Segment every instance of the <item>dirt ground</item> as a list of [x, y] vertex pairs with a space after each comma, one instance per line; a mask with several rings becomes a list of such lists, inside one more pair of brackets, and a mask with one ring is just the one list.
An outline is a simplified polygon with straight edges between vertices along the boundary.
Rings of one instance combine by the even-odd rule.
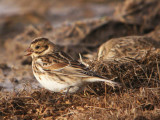
[[[87, 119], [96, 120], [160, 120], [160, 55], [159, 51], [160, 41], [160, 1], [156, 0], [133, 0], [127, 1], [113, 0], [115, 1], [107, 0], [60, 0], [62, 1], [54, 0], [36, 0], [38, 1], [24, 0], [19, 1], [17, 0], [8, 0], [4, 1], [0, 1], [0, 119], [8, 120], [9, 119], [17, 120], [22, 119], [28, 120], [33, 119], [43, 119], [50, 120], [54, 119], [89, 120]], [[35, 37], [46, 37], [59, 46], [64, 51], [71, 55], [75, 59], [79, 60], [79, 53], [92, 70], [103, 76], [110, 78], [116, 77], [115, 81], [122, 83], [122, 88], [113, 89], [103, 83], [92, 83], [86, 87], [86, 89], [80, 93], [72, 94], [65, 97], [60, 93], [54, 93], [43, 88], [34, 77], [31, 68], [31, 58], [24, 56], [24, 52]], [[149, 37], [155, 48], [153, 51], [148, 51], [146, 55], [142, 58], [138, 60], [128, 60], [124, 62], [110, 61], [100, 61], [96, 59], [98, 48], [109, 39], [136, 35]]]

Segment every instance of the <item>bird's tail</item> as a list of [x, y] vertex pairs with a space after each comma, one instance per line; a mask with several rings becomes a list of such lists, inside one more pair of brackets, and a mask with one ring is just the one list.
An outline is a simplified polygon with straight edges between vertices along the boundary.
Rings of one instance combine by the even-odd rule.
[[101, 81], [106, 83], [108, 85], [113, 87], [114, 88], [116, 87], [114, 86], [121, 87], [120, 83], [112, 81], [116, 78], [114, 78], [109, 80], [97, 77], [89, 77], [91, 78], [87, 78], [86, 81], [89, 82], [97, 82]]

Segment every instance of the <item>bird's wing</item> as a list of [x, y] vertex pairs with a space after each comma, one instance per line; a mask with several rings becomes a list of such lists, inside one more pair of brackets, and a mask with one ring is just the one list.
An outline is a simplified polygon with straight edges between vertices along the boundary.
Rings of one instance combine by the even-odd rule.
[[75, 76], [86, 77], [93, 75], [94, 75], [94, 73], [90, 71], [89, 71], [87, 67], [81, 63], [71, 58], [70, 56], [63, 52], [55, 52], [57, 53], [48, 54], [44, 56], [40, 56], [37, 61], [38, 61], [40, 65], [41, 65], [43, 70], [46, 71], [55, 73], [59, 74]]

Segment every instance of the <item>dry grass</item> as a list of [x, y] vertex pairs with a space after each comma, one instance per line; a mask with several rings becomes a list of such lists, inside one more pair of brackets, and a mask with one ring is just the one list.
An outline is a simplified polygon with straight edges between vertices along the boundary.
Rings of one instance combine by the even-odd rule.
[[87, 94], [87, 95], [82, 94], [78, 94], [72, 95], [66, 98], [59, 94], [50, 93], [50, 92], [43, 90], [35, 91], [31, 93], [31, 94], [25, 91], [20, 92], [19, 94], [11, 95], [10, 96], [1, 98], [1, 102], [0, 106], [1, 112], [0, 111], [1, 117], [2, 118], [8, 118], [31, 119], [43, 119], [41, 118], [50, 119], [60, 118], [67, 119], [122, 119], [131, 119], [135, 118], [139, 116], [143, 116], [147, 118], [153, 118], [159, 116], [159, 92], [158, 88], [139, 88], [141, 89], [131, 90], [132, 89], [124, 90], [122, 91], [117, 93], [113, 92], [109, 94], [107, 92], [106, 96], [102, 96], [102, 95], [99, 96]]
[[155, 50], [157, 51], [148, 51], [148, 53], [142, 59], [138, 60], [137, 60], [130, 58], [122, 58], [118, 60], [114, 60], [103, 62], [105, 61], [95, 61], [92, 63], [90, 63], [91, 68], [95, 70], [100, 74], [102, 75], [110, 78], [111, 76], [118, 77], [117, 80], [122, 83], [125, 88], [131, 88], [150, 87], [159, 87], [160, 82], [159, 81], [160, 78], [159, 73], [159, 62], [160, 58], [159, 49]]

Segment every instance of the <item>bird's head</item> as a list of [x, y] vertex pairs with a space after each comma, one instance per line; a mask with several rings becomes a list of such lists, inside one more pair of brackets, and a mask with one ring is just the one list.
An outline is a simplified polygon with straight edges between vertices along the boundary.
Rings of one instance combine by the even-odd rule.
[[57, 48], [56, 47], [53, 43], [46, 38], [40, 37], [42, 38], [37, 38], [32, 41], [29, 48], [25, 51], [27, 52], [26, 56], [31, 56], [32, 58], [40, 56], [51, 53], [55, 51], [56, 51]]

